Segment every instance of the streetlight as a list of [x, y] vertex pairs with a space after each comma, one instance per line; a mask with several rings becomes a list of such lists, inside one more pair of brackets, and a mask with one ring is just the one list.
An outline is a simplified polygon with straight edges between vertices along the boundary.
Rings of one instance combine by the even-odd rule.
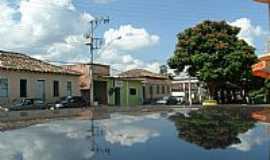
[[100, 54], [101, 53], [113, 44], [113, 42], [118, 41], [116, 40], [120, 40], [124, 37], [121, 36], [116, 37], [115, 39], [113, 39], [110, 41], [104, 46], [102, 48], [97, 54]]

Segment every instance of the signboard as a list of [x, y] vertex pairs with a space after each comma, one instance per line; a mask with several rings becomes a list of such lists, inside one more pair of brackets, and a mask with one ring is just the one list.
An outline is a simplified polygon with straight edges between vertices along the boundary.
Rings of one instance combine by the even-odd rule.
[[123, 86], [123, 81], [116, 80], [115, 83], [115, 87], [117, 87], [122, 88]]

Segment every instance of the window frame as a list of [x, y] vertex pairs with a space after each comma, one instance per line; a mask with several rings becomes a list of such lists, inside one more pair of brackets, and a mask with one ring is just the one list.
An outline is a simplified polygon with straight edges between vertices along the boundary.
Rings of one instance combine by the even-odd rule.
[[69, 81], [67, 83], [67, 89], [66, 87], [67, 91], [67, 96], [72, 96], [72, 83], [73, 82]]
[[[135, 88], [129, 88], [129, 95], [132, 96], [136, 96], [137, 94], [137, 89]], [[134, 91], [135, 91], [135, 92], [134, 93]]]
[[[20, 97], [23, 98], [27, 98], [27, 93], [28, 83], [27, 79], [20, 79], [20, 89], [19, 87], [20, 91]], [[25, 84], [25, 88], [24, 86], [25, 91], [23, 93], [22, 86], [22, 82], [26, 82], [23, 84]]]
[[0, 86], [0, 90], [5, 90], [5, 93], [7, 94], [3, 95], [0, 94], [0, 97], [9, 97], [9, 83], [8, 78], [0, 78], [0, 81], [6, 81], [7, 86], [3, 88]]
[[60, 97], [60, 82], [58, 80], [54, 80], [53, 83], [53, 97]]
[[156, 94], [159, 95], [160, 93], [160, 85], [156, 85]]

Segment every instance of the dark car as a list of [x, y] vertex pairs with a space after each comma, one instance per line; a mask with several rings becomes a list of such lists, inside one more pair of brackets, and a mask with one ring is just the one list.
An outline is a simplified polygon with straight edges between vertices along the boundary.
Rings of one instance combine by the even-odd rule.
[[85, 107], [87, 106], [87, 102], [83, 97], [77, 96], [66, 96], [68, 97], [63, 97], [58, 101], [55, 103], [54, 108], [58, 109], [61, 108], [70, 108]]
[[13, 111], [28, 110], [43, 109], [47, 109], [48, 107], [48, 106], [43, 100], [39, 99], [25, 98], [27, 99], [22, 99], [15, 101], [13, 105], [8, 108], [9, 111]]

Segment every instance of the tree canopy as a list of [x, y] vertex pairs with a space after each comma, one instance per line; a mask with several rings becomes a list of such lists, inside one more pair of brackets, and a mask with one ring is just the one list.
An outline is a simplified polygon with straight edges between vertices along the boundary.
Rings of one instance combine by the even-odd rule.
[[238, 85], [240, 85], [252, 78], [251, 69], [252, 64], [256, 63], [257, 57], [255, 54], [255, 48], [251, 46], [243, 40], [238, 38], [240, 28], [231, 26], [224, 21], [219, 22], [211, 21], [205, 21], [193, 27], [185, 30], [177, 35], [177, 40], [178, 40], [174, 54], [168, 61], [169, 68], [175, 69], [180, 73], [187, 66], [189, 66], [188, 73], [192, 76], [196, 77], [200, 80], [206, 82], [210, 92], [210, 95], [213, 96], [218, 86], [223, 85], [226, 81]]

